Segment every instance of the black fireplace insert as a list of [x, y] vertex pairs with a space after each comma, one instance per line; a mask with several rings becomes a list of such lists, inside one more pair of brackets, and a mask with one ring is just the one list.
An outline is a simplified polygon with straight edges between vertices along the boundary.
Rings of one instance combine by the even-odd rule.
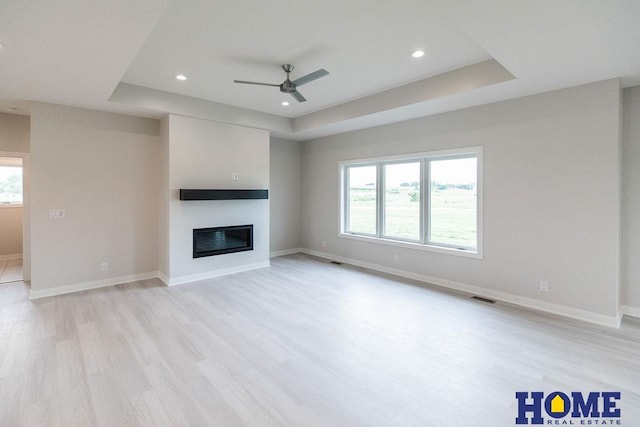
[[193, 258], [197, 258], [253, 250], [253, 225], [241, 225], [239, 226], [230, 226], [209, 228], [193, 229]]

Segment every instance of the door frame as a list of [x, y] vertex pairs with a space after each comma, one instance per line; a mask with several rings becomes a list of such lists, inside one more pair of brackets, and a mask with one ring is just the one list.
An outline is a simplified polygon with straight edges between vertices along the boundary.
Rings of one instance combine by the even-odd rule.
[[31, 278], [31, 246], [30, 233], [31, 229], [30, 224], [31, 211], [30, 206], [30, 153], [16, 152], [0, 151], [0, 157], [18, 158], [22, 158], [23, 190], [23, 251], [22, 255], [23, 259], [23, 281], [28, 282]]

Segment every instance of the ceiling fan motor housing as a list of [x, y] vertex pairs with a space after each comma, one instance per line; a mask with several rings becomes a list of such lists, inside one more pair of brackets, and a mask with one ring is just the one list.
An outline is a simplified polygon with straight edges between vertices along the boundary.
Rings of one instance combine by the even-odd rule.
[[280, 85], [280, 91], [284, 93], [292, 93], [296, 91], [296, 85], [292, 83], [289, 77], [289, 75], [293, 70], [295, 67], [291, 64], [283, 64], [282, 69], [287, 73], [287, 77], [285, 81]]
[[280, 91], [284, 93], [292, 93], [296, 91], [296, 85], [288, 79], [280, 85]]

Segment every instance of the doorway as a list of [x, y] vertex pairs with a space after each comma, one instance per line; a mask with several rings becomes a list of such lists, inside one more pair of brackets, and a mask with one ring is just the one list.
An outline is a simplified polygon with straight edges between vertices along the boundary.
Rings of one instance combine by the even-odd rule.
[[0, 157], [0, 284], [23, 280], [23, 241], [24, 219], [23, 157]]

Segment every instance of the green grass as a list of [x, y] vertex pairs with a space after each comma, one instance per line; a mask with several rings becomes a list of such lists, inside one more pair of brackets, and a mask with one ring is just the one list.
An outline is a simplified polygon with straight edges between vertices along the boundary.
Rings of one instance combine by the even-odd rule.
[[349, 231], [360, 233], [372, 234], [376, 234], [376, 190], [372, 188], [353, 188], [350, 190], [349, 215]]
[[385, 194], [386, 210], [384, 235], [391, 237], [395, 237], [412, 240], [420, 240], [420, 211], [419, 194], [411, 187], [403, 187], [399, 189], [392, 189]]
[[448, 190], [436, 190], [431, 193], [431, 241], [435, 243], [443, 243], [467, 247], [476, 247], [477, 236], [476, 233], [476, 196], [474, 190], [446, 189]]
[[[464, 190], [452, 188], [443, 190], [434, 190], [431, 195], [431, 241], [435, 243], [442, 243], [457, 246], [470, 247], [476, 247], [476, 196], [474, 190]], [[411, 194], [416, 191], [411, 187], [402, 187], [398, 189], [390, 189], [386, 195], [386, 214], [385, 235], [419, 241], [419, 199]], [[371, 188], [352, 189], [350, 201], [350, 231], [371, 234], [376, 234], [376, 213], [375, 190]]]

